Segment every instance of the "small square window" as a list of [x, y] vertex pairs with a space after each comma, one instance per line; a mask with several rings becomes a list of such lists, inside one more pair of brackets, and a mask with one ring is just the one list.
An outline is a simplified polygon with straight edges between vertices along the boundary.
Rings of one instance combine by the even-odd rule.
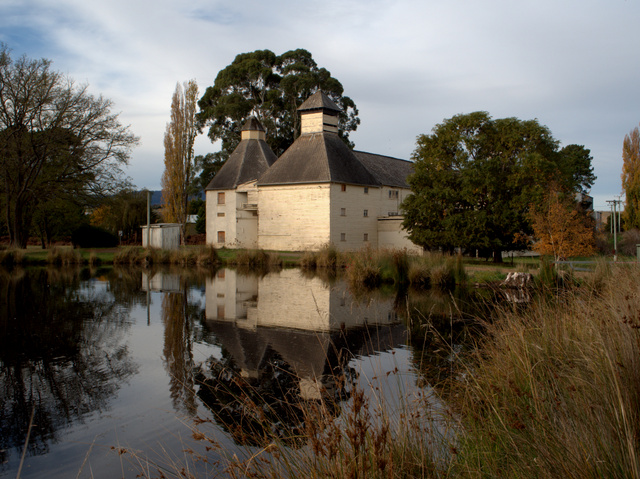
[[346, 184], [342, 184], [341, 186], [341, 190], [342, 192], [346, 192]]
[[342, 241], [346, 241], [346, 233], [341, 233], [340, 236], [340, 240]]
[[364, 233], [364, 241], [367, 242], [368, 240], [368, 233]]
[[224, 243], [225, 241], [225, 231], [218, 231], [217, 235], [218, 243]]
[[366, 208], [363, 213], [364, 218], [365, 217], [368, 217], [368, 211]]
[[346, 208], [341, 208], [340, 213], [341, 216], [346, 216]]
[[219, 192], [217, 196], [218, 201], [216, 202], [220, 205], [224, 205], [225, 203], [225, 193], [223, 192]]

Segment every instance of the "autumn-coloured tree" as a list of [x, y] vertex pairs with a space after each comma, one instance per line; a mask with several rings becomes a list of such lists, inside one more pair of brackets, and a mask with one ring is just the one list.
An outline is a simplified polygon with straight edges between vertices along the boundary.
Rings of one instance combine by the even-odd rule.
[[560, 193], [557, 188], [552, 188], [544, 198], [539, 206], [532, 205], [529, 214], [536, 239], [533, 249], [543, 255], [552, 255], [555, 261], [564, 260], [570, 257], [581, 256], [592, 256], [595, 252], [595, 241], [593, 223], [592, 219], [584, 212], [580, 210], [574, 198]]
[[165, 169], [162, 177], [163, 199], [163, 215], [166, 222], [181, 223], [181, 241], [184, 245], [189, 193], [189, 187], [194, 179], [196, 170], [194, 163], [194, 143], [198, 130], [196, 124], [196, 105], [198, 93], [198, 87], [194, 79], [181, 85], [178, 83], [172, 99], [171, 112], [171, 120], [167, 125], [164, 138], [165, 154]]
[[624, 138], [622, 154], [623, 161], [622, 182], [623, 189], [625, 193], [625, 206], [623, 215], [625, 230], [629, 230], [633, 228], [640, 228], [640, 132], [637, 126], [628, 134]]

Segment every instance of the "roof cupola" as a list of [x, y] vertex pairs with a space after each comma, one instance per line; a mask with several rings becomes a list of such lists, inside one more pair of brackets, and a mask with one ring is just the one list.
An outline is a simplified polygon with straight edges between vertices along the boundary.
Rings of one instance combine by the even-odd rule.
[[251, 116], [244, 124], [241, 130], [241, 140], [248, 140], [252, 139], [259, 140], [266, 140], [266, 134], [264, 128], [256, 117]]
[[305, 101], [298, 109], [301, 116], [301, 135], [324, 132], [338, 133], [338, 124], [340, 109], [323, 91], [319, 90]]

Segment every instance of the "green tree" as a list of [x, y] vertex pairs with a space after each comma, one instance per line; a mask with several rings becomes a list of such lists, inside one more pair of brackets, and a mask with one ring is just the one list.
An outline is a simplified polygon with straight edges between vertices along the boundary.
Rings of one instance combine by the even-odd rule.
[[198, 89], [195, 80], [191, 80], [182, 86], [178, 83], [172, 99], [171, 112], [171, 120], [167, 125], [164, 139], [165, 151], [165, 169], [162, 177], [163, 195], [163, 214], [167, 222], [176, 222], [181, 224], [181, 241], [184, 245], [190, 188], [194, 181], [196, 170], [194, 160], [194, 143], [198, 130], [196, 124], [196, 116]]
[[622, 186], [625, 193], [625, 204], [623, 216], [625, 230], [629, 230], [635, 228], [640, 228], [640, 132], [637, 126], [628, 134], [624, 137], [622, 155], [623, 163], [623, 169], [621, 177], [622, 181]]
[[558, 181], [563, 191], [574, 191], [590, 187], [593, 176], [590, 163], [576, 160], [574, 169], [564, 164], [576, 148], [561, 153], [549, 130], [534, 120], [525, 121], [514, 118], [493, 120], [485, 111], [455, 116], [434, 127], [432, 135], [419, 135], [413, 157], [415, 161], [414, 172], [409, 179], [412, 192], [402, 205], [405, 215], [404, 226], [413, 242], [428, 249], [441, 248], [448, 250], [458, 247], [491, 252], [495, 261], [500, 263], [504, 249], [524, 249], [531, 227], [527, 214], [530, 203], [537, 204], [542, 200], [546, 184], [553, 179]]
[[191, 189], [191, 194], [195, 196], [204, 191], [210, 182], [224, 164], [225, 159], [221, 152], [209, 153], [205, 155], [199, 155], [194, 158], [195, 168], [199, 174], [194, 179], [193, 185]]
[[257, 116], [266, 131], [267, 142], [278, 157], [294, 142], [300, 132], [297, 108], [312, 94], [321, 89], [343, 110], [340, 119], [340, 134], [345, 142], [350, 145], [348, 133], [356, 130], [359, 124], [358, 111], [353, 100], [343, 94], [343, 86], [327, 69], [318, 67], [308, 50], [296, 49], [278, 56], [269, 50], [261, 50], [237, 55], [233, 62], [218, 73], [213, 86], [208, 87], [199, 102], [200, 112], [197, 118], [201, 127], [209, 127], [208, 135], [212, 142], [222, 141], [221, 151], [225, 159], [239, 142], [241, 127], [251, 115]]
[[63, 195], [46, 199], [39, 203], [38, 207], [34, 212], [32, 225], [36, 233], [40, 238], [42, 249], [50, 247], [53, 241], [70, 238], [74, 230], [85, 221], [84, 209], [82, 205], [73, 198]]
[[0, 46], [0, 182], [5, 221], [12, 246], [25, 248], [31, 230], [33, 215], [43, 200], [71, 194], [79, 201], [85, 201], [117, 191], [127, 182], [122, 173], [121, 166], [127, 163], [131, 148], [138, 142], [137, 138], [118, 122], [118, 115], [111, 113], [112, 102], [100, 96], [96, 98], [88, 93], [87, 86], [77, 86], [62, 74], [51, 69], [49, 60], [31, 60], [24, 56], [14, 61], [6, 45]]

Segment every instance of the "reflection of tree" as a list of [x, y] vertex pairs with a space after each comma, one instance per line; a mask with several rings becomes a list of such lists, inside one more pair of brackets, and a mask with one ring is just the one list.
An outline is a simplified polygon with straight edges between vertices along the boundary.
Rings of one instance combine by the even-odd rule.
[[[90, 283], [80, 283], [76, 275], [72, 280], [53, 282], [46, 270], [37, 270], [14, 276], [0, 275], [0, 450], [4, 455], [12, 448], [19, 448], [23, 446], [32, 410], [35, 418], [29, 444], [29, 454], [39, 454], [47, 451], [48, 443], [57, 439], [57, 431], [73, 421], [82, 419], [87, 413], [105, 409], [109, 400], [119, 388], [119, 384], [135, 372], [136, 368], [129, 358], [129, 352], [123, 340], [128, 326], [128, 317], [107, 292], [91, 288]], [[0, 456], [0, 463], [4, 463], [7, 458]]]
[[169, 292], [163, 293], [162, 306], [162, 320], [165, 327], [164, 337], [165, 337], [163, 354], [170, 379], [170, 392], [174, 408], [179, 409], [184, 407], [188, 413], [195, 414], [196, 408], [193, 377], [194, 364], [192, 351], [191, 322], [187, 316], [187, 300], [186, 291], [178, 293]]

